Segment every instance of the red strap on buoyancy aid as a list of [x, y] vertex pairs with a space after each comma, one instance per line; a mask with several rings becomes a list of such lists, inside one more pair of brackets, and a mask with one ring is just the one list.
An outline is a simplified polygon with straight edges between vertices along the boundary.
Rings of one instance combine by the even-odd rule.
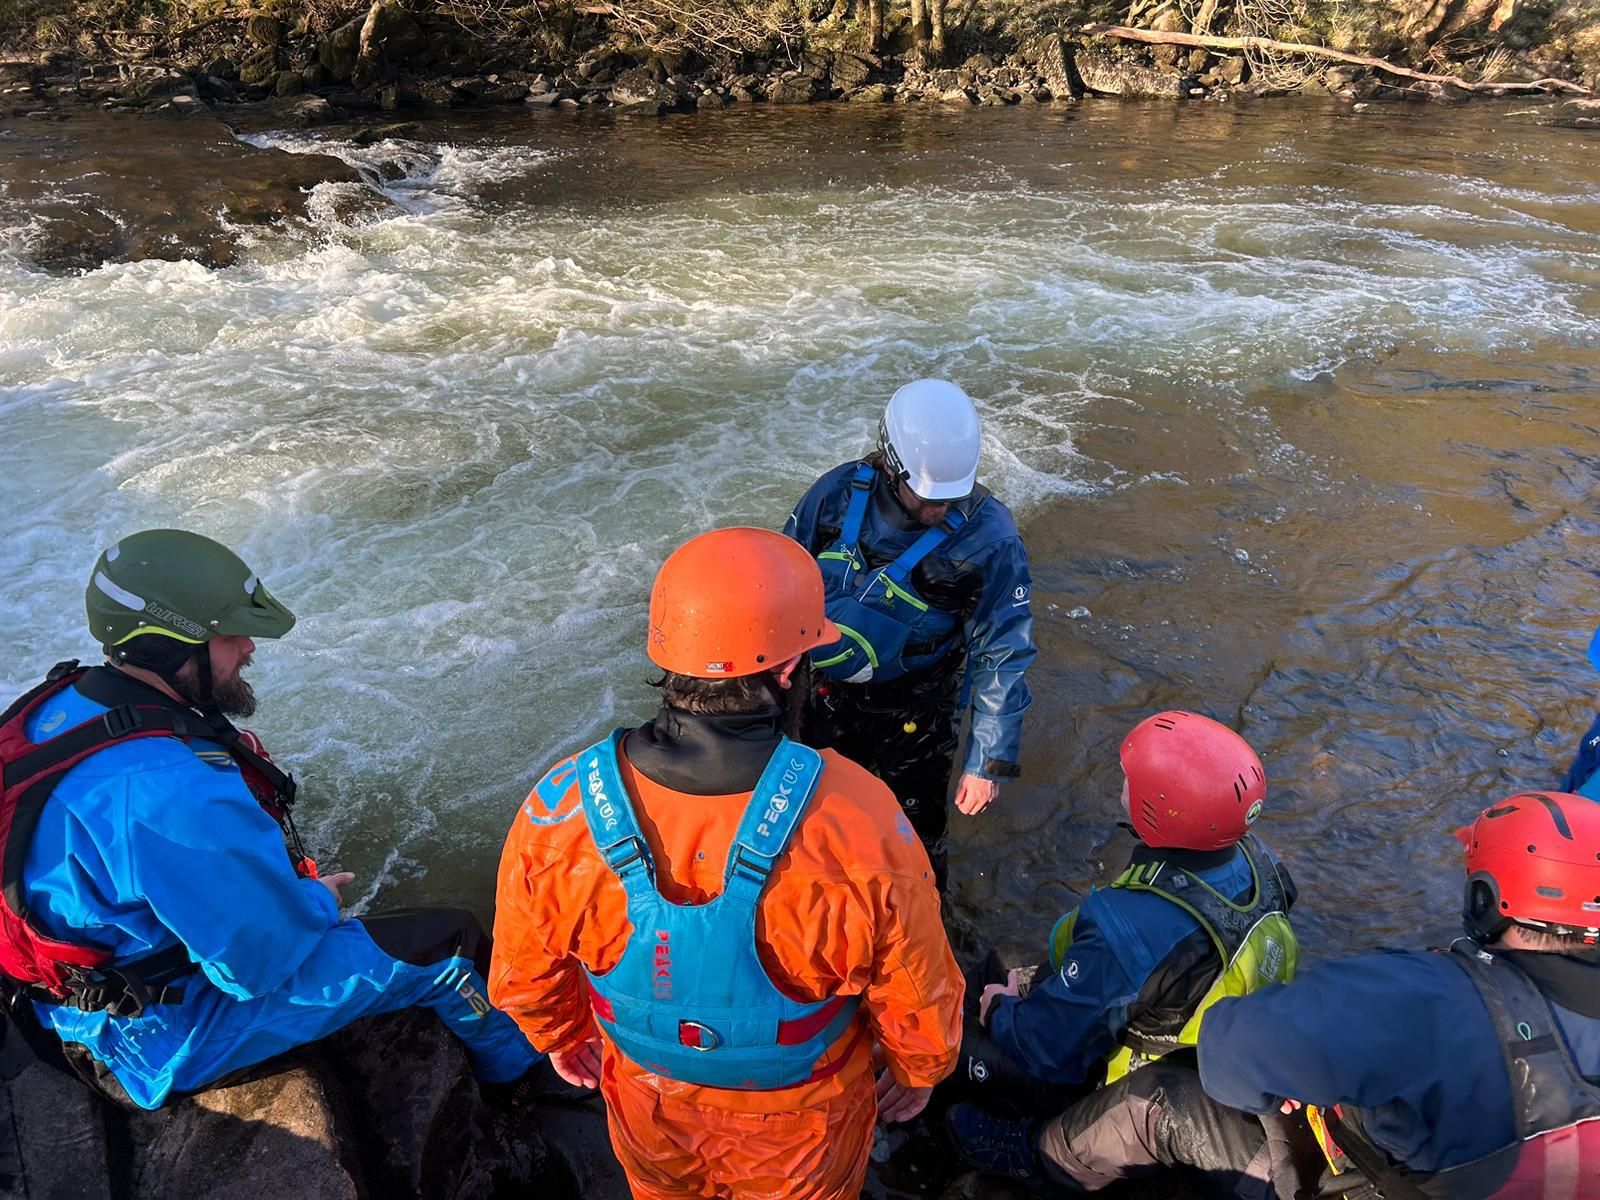
[[[77, 994], [94, 996], [92, 1007], [116, 1007], [131, 989], [136, 998], [150, 994], [134, 973], [109, 970], [111, 951], [90, 944], [65, 942], [45, 935], [30, 920], [22, 884], [22, 868], [45, 803], [66, 772], [102, 748], [148, 737], [199, 737], [220, 742], [235, 760], [258, 802], [283, 827], [298, 872], [315, 875], [315, 866], [304, 854], [288, 813], [295, 795], [295, 781], [273, 764], [258, 739], [221, 719], [211, 720], [191, 710], [155, 705], [121, 705], [40, 743], [30, 742], [25, 730], [30, 719], [41, 706], [88, 674], [73, 661], [56, 665], [44, 681], [9, 706], [0, 717], [0, 976], [51, 998], [65, 1000]], [[178, 956], [164, 953], [149, 959], [170, 971]], [[119, 987], [109, 990], [96, 974], [103, 971], [116, 977]]]

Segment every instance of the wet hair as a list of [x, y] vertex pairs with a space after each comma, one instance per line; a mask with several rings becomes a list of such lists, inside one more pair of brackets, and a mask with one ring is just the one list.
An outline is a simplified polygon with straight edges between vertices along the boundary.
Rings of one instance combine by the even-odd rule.
[[688, 712], [704, 715], [722, 716], [751, 714], [779, 703], [784, 693], [770, 672], [725, 679], [711, 679], [666, 672], [661, 677], [648, 682], [660, 690], [663, 703]]
[[793, 739], [799, 735], [804, 707], [810, 692], [809, 663], [803, 659], [790, 678], [790, 688], [783, 689], [772, 671], [728, 679], [708, 679], [666, 672], [659, 678], [647, 682], [660, 690], [663, 704], [687, 712], [707, 716], [734, 716], [755, 715], [767, 710], [779, 710], [781, 730]]

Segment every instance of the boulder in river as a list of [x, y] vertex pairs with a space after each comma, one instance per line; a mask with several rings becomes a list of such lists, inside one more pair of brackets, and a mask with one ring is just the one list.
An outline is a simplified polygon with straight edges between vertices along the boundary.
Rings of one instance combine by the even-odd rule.
[[360, 49], [361, 35], [366, 19], [362, 17], [347, 23], [334, 30], [319, 43], [318, 50], [319, 61], [331, 80], [338, 82], [350, 81]]
[[1130, 58], [1122, 57], [1095, 48], [1081, 48], [1073, 56], [1073, 65], [1086, 90], [1097, 94], [1130, 98], [1178, 99], [1188, 96], [1191, 81], [1184, 77], [1159, 71]]

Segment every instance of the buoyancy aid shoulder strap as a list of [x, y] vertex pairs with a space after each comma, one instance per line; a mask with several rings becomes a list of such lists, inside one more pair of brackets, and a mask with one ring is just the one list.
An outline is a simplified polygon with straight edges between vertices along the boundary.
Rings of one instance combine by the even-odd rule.
[[1283, 911], [1287, 899], [1277, 875], [1260, 844], [1251, 834], [1238, 844], [1252, 875], [1252, 893], [1247, 903], [1238, 904], [1223, 896], [1192, 871], [1176, 868], [1166, 862], [1135, 863], [1111, 886], [1154, 893], [1187, 911], [1207, 933], [1225, 966], [1230, 962], [1254, 926], [1268, 913]]
[[1570, 1122], [1574, 1106], [1587, 1099], [1595, 1115], [1600, 1115], [1600, 1090], [1583, 1078], [1560, 1031], [1549, 1002], [1532, 979], [1508, 957], [1486, 953], [1464, 937], [1453, 944], [1448, 959], [1465, 971], [1482, 997], [1496, 1030], [1510, 1082], [1512, 1082], [1519, 1138], [1523, 1139]]
[[631, 799], [623, 783], [619, 767], [619, 757], [626, 730], [619, 729], [577, 756], [577, 780], [585, 817], [592, 839], [608, 867], [617, 875], [630, 899], [655, 894], [653, 858], [638, 822]]
[[817, 787], [825, 765], [819, 752], [784, 737], [779, 743], [757, 783], [735, 835], [728, 857], [724, 895], [755, 905], [778, 858], [784, 853]]
[[850, 493], [840, 535], [841, 542], [852, 549], [858, 549], [862, 533], [876, 470], [870, 463], [862, 462], [850, 480]]
[[918, 564], [955, 535], [968, 519], [957, 510], [952, 508], [943, 522], [927, 530], [902, 554], [884, 569], [884, 573], [898, 584], [904, 584]]

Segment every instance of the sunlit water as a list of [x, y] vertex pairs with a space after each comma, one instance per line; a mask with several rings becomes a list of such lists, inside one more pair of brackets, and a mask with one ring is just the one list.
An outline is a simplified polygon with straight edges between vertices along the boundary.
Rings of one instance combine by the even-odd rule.
[[1091, 105], [1080, 110], [748, 109], [653, 122], [542, 114], [465, 119], [362, 149], [343, 131], [254, 135], [261, 144], [330, 151], [372, 171], [396, 206], [383, 219], [341, 225], [325, 188], [310, 230], [252, 232], [243, 264], [223, 271], [153, 261], [60, 278], [0, 258], [0, 406], [5, 442], [1, 679], [16, 692], [55, 659], [92, 654], [80, 624], [82, 583], [98, 549], [137, 527], [182, 524], [234, 544], [302, 619], [289, 639], [258, 651], [259, 731], [306, 783], [300, 824], [321, 862], [357, 871], [360, 905], [461, 899], [487, 909], [499, 842], [523, 793], [551, 759], [651, 710], [642, 640], [647, 584], [670, 546], [714, 524], [778, 524], [815, 474], [865, 448], [892, 388], [918, 374], [959, 379], [986, 415], [983, 476], [1014, 508], [1034, 556], [1040, 660], [1021, 780], [981, 819], [955, 818], [956, 913], [1012, 947], [1033, 949], [1070, 894], [1121, 865], [1115, 744], [1138, 717], [1185, 704], [1238, 724], [1264, 754], [1273, 788], [1262, 830], [1301, 878], [1306, 941], [1322, 951], [1448, 935], [1459, 882], [1450, 828], [1500, 792], [1556, 782], [1596, 691], [1581, 648], [1595, 620], [1600, 156], [1589, 134], [1540, 128], [1502, 108], [1345, 110], [1289, 102], [1252, 108]]

